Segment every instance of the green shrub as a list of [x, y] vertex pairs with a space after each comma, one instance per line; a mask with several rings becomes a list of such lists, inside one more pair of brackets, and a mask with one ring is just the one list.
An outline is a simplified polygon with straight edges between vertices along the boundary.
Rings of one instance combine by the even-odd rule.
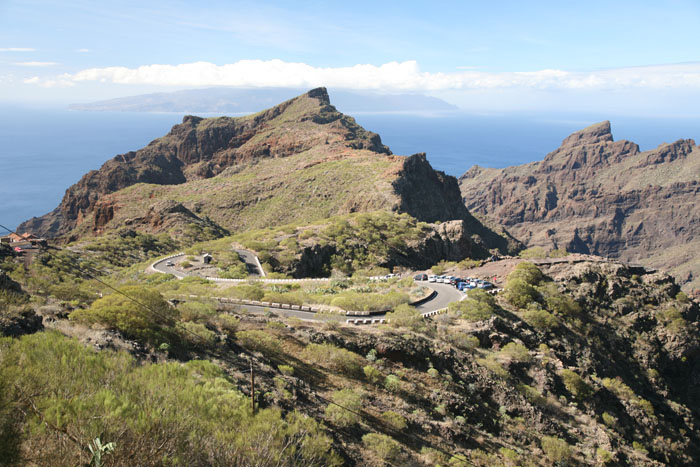
[[514, 342], [510, 342], [503, 347], [499, 352], [499, 358], [507, 361], [521, 363], [528, 363], [532, 361], [532, 357], [527, 348], [520, 344]]
[[583, 400], [589, 397], [592, 393], [592, 388], [574, 371], [567, 369], [562, 369], [560, 375], [566, 388], [574, 397], [580, 400]]
[[568, 256], [570, 254], [568, 251], [560, 249], [553, 249], [547, 253], [547, 256], [551, 258], [559, 258]]
[[483, 289], [472, 289], [467, 292], [467, 298], [461, 301], [453, 302], [448, 305], [449, 310], [461, 318], [473, 322], [488, 319], [492, 316], [496, 309], [496, 303], [494, 297]]
[[644, 446], [644, 445], [636, 441], [633, 441], [632, 445], [635, 450], [644, 455], [648, 455], [649, 452], [648, 451]]
[[561, 439], [556, 437], [544, 436], [541, 441], [541, 445], [546, 457], [554, 463], [559, 463], [568, 461], [572, 456], [572, 452], [571, 448], [567, 442]]
[[215, 346], [216, 340], [216, 334], [205, 327], [203, 324], [194, 322], [184, 322], [177, 328], [182, 341], [193, 347], [204, 347], [206, 348]]
[[387, 461], [392, 461], [397, 459], [401, 451], [401, 447], [397, 442], [387, 435], [374, 433], [368, 433], [362, 437], [363, 445], [377, 457], [382, 460]]
[[603, 464], [604, 465], [613, 462], [613, 457], [611, 453], [605, 449], [600, 447], [596, 449], [596, 456], [599, 462]]
[[555, 316], [545, 310], [535, 307], [530, 307], [524, 312], [523, 316], [524, 320], [533, 327], [539, 330], [548, 331], [557, 327], [559, 323]]
[[573, 317], [578, 316], [581, 312], [581, 307], [575, 300], [559, 292], [557, 285], [552, 282], [551, 282], [540, 285], [537, 289], [544, 301], [546, 308], [550, 311], [568, 317]]
[[615, 428], [617, 425], [617, 418], [605, 411], [602, 415], [602, 419], [605, 425], [606, 425], [611, 428]]
[[533, 247], [521, 251], [518, 255], [524, 259], [545, 258], [547, 255], [543, 247]]
[[292, 376], [294, 373], [294, 367], [287, 365], [281, 364], [283, 365], [278, 365], [278, 370], [283, 374], [287, 376]]
[[265, 293], [265, 292], [260, 284], [253, 285], [241, 285], [229, 288], [224, 291], [229, 296], [237, 298], [250, 300], [261, 301]]
[[385, 389], [391, 392], [399, 392], [401, 388], [401, 382], [398, 376], [393, 374], [389, 374], [385, 379], [384, 384]]
[[[134, 465], [171, 462], [183, 465], [256, 465], [263, 459], [274, 459], [274, 465], [341, 465], [341, 460], [332, 450], [332, 441], [316, 421], [295, 411], [285, 415], [277, 408], [262, 408], [253, 416], [248, 397], [242, 394], [222, 369], [208, 361], [153, 363], [137, 361], [127, 353], [105, 350], [98, 352], [60, 334], [48, 331], [13, 339], [0, 338], [0, 430], [4, 428], [6, 419], [11, 421], [12, 437], [3, 437], [0, 431], [0, 448], [5, 462], [12, 455], [16, 464], [59, 465], [87, 465], [91, 456], [84, 447], [97, 436], [105, 443], [116, 440], [116, 450], [109, 455], [108, 465]], [[159, 451], [154, 459], [155, 446]]]
[[219, 314], [213, 321], [216, 326], [223, 332], [231, 336], [234, 335], [239, 326], [240, 320], [239, 318], [226, 314]]
[[345, 349], [339, 348], [331, 344], [321, 344], [309, 343], [304, 351], [304, 356], [318, 364], [351, 377], [356, 377], [362, 374], [364, 359], [358, 355]]
[[465, 259], [457, 263], [457, 267], [460, 269], [471, 269], [477, 267], [479, 267], [482, 263], [482, 261], [468, 258]]
[[536, 302], [539, 297], [537, 290], [523, 279], [516, 278], [512, 279], [509, 279], [504, 290], [505, 299], [512, 305], [518, 308], [525, 308], [531, 303]]
[[655, 313], [657, 318], [671, 333], [676, 334], [680, 332], [688, 326], [680, 311], [675, 307], [671, 306], [663, 310], [659, 310]]
[[479, 347], [480, 343], [479, 339], [475, 336], [460, 330], [454, 330], [448, 329], [446, 335], [444, 336], [445, 340], [449, 342], [456, 347], [467, 351], [471, 351]]
[[[127, 336], [153, 345], [171, 341], [174, 336], [173, 327], [179, 314], [164, 299], [158, 292], [136, 286], [131, 286], [120, 289], [125, 295], [118, 293], [111, 294], [97, 300], [87, 309], [79, 309], [70, 314], [70, 319], [87, 325], [98, 323], [120, 332]], [[140, 304], [136, 303], [128, 297], [137, 300]]]
[[236, 338], [240, 345], [251, 351], [259, 352], [266, 355], [272, 356], [276, 356], [282, 353], [281, 341], [276, 337], [262, 330], [249, 330], [245, 331], [240, 331], [236, 333]]
[[339, 405], [329, 404], [325, 410], [325, 415], [327, 419], [337, 426], [342, 427], [347, 427], [360, 422], [360, 416], [355, 413], [360, 411], [362, 408], [363, 395], [351, 389], [343, 389], [332, 394], [331, 398], [334, 403]]
[[519, 279], [532, 286], [539, 285], [544, 278], [544, 275], [538, 267], [532, 263], [524, 261], [516, 265], [516, 267], [507, 275], [507, 282], [515, 279]]
[[379, 384], [382, 380], [382, 373], [375, 367], [371, 365], [368, 365], [363, 368], [363, 370], [365, 377], [370, 383], [375, 384]]
[[404, 327], [415, 330], [422, 328], [425, 326], [424, 318], [421, 316], [420, 312], [410, 305], [404, 304], [398, 306], [391, 312], [386, 314], [386, 318], [391, 326], [396, 327]]
[[503, 367], [494, 354], [488, 354], [485, 358], [477, 359], [477, 363], [484, 367], [496, 376], [503, 378], [507, 377], [508, 373]]
[[439, 377], [439, 373], [437, 369], [433, 368], [429, 368], [427, 372], [429, 376], [433, 378], [437, 378]]
[[207, 321], [216, 314], [216, 312], [212, 304], [196, 301], [189, 301], [178, 304], [177, 309], [178, 310], [182, 321], [189, 321], [198, 322]]
[[679, 303], [685, 304], [690, 303], [690, 301], [689, 297], [685, 293], [681, 291], [680, 293], [679, 291], [675, 298]]
[[399, 431], [404, 430], [407, 426], [407, 420], [403, 416], [396, 412], [390, 410], [382, 413], [380, 418], [386, 423], [394, 429]]

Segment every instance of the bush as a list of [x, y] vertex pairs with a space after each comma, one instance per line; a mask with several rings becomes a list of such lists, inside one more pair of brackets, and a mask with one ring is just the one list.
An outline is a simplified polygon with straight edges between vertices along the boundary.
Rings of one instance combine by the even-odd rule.
[[396, 392], [400, 391], [401, 387], [401, 382], [397, 375], [390, 374], [385, 378], [384, 385], [385, 389], [391, 392]]
[[613, 457], [611, 453], [610, 452], [603, 448], [600, 447], [596, 449], [596, 457], [598, 458], [599, 462], [605, 465], [606, 464], [613, 462]]
[[523, 317], [526, 322], [538, 330], [548, 331], [557, 327], [559, 323], [556, 317], [547, 311], [537, 307], [530, 307], [524, 312]]
[[592, 393], [592, 389], [578, 374], [571, 370], [567, 369], [562, 369], [560, 375], [566, 388], [574, 397], [580, 400], [588, 398]]
[[406, 327], [415, 330], [422, 328], [425, 324], [424, 319], [418, 311], [413, 307], [406, 304], [402, 304], [397, 307], [391, 312], [386, 314], [386, 318], [391, 326], [396, 327]]
[[377, 457], [382, 460], [387, 461], [396, 460], [401, 452], [401, 447], [397, 442], [387, 435], [374, 433], [368, 433], [362, 437], [363, 445]]
[[[89, 325], [98, 323], [120, 332], [126, 336], [153, 345], [171, 341], [174, 336], [173, 326], [179, 314], [164, 299], [158, 292], [136, 286], [122, 288], [122, 292], [127, 296], [117, 293], [111, 294], [97, 300], [87, 309], [77, 310], [70, 314], [69, 319]], [[141, 304], [138, 304], [128, 297], [132, 297]]]
[[523, 259], [544, 258], [548, 255], [546, 253], [543, 247], [533, 247], [521, 251], [518, 255]]
[[[332, 441], [316, 421], [295, 411], [285, 414], [277, 408], [264, 408], [253, 415], [248, 397], [240, 392], [224, 371], [210, 361], [151, 363], [137, 361], [127, 353], [104, 350], [98, 352], [58, 333], [49, 331], [13, 339], [0, 338], [0, 430], [6, 428], [5, 420], [11, 420], [12, 437], [7, 437], [0, 431], [0, 451], [5, 462], [13, 454], [15, 464], [58, 465], [87, 465], [91, 458], [84, 445], [98, 435], [104, 443], [116, 440], [117, 448], [109, 457], [107, 465], [138, 465], [175, 463], [185, 465], [259, 465], [262, 459], [275, 459], [271, 463], [283, 466], [308, 465], [340, 465], [341, 461], [332, 450]], [[22, 458], [24, 452], [32, 457]], [[159, 453], [154, 457], [156, 445]]]
[[278, 370], [283, 374], [287, 376], [292, 376], [294, 373], [294, 367], [293, 367], [289, 365], [278, 365]]
[[581, 307], [576, 301], [569, 297], [560, 293], [556, 284], [551, 281], [536, 288], [544, 300], [545, 305], [548, 310], [552, 312], [557, 313], [563, 316], [572, 317], [578, 316], [581, 312]]
[[368, 365], [363, 368], [363, 370], [365, 377], [370, 383], [375, 384], [379, 384], [382, 379], [382, 373], [375, 367], [371, 365]]
[[524, 261], [520, 263], [508, 274], [507, 279], [508, 282], [515, 279], [519, 279], [532, 286], [539, 285], [544, 278], [543, 274], [537, 266], [532, 263]]
[[180, 314], [181, 321], [186, 321], [201, 322], [210, 319], [216, 312], [212, 305], [207, 303], [194, 301], [189, 301], [178, 304], [177, 308]]
[[561, 439], [556, 437], [544, 436], [541, 441], [541, 445], [546, 457], [554, 463], [564, 462], [570, 459], [572, 455], [571, 448], [567, 442]]
[[[359, 393], [351, 389], [343, 389], [332, 394], [331, 398], [334, 403], [339, 405], [330, 404], [326, 407], [325, 412], [326, 418], [338, 427], [347, 427], [360, 422], [360, 416], [352, 412], [359, 412], [362, 408], [362, 404], [363, 396]], [[346, 408], [351, 410], [346, 410]]]
[[528, 363], [532, 361], [532, 357], [529, 352], [527, 348], [520, 344], [514, 342], [510, 342], [501, 349], [499, 353], [499, 357], [505, 361], [521, 363]]
[[278, 355], [282, 353], [281, 343], [279, 339], [261, 330], [250, 330], [246, 331], [241, 331], [236, 333], [236, 338], [240, 345], [249, 350], [272, 356]]
[[447, 341], [456, 347], [467, 351], [471, 351], [479, 347], [480, 343], [479, 339], [475, 336], [459, 330], [450, 330], [448, 329], [447, 333], [444, 337], [446, 341]]
[[356, 377], [362, 374], [364, 359], [358, 355], [345, 349], [339, 348], [331, 344], [318, 344], [312, 343], [307, 345], [304, 351], [305, 357], [321, 365], [351, 377]]
[[390, 410], [382, 413], [380, 418], [386, 423], [394, 429], [400, 431], [407, 427], [407, 420], [403, 416], [396, 412]]
[[504, 295], [507, 301], [512, 305], [518, 308], [525, 308], [531, 303], [536, 302], [539, 297], [537, 290], [523, 279], [515, 278], [513, 279], [509, 279], [504, 290]]
[[679, 303], [685, 304], [690, 303], [690, 301], [689, 297], [685, 293], [681, 291], [680, 293], [679, 291], [675, 298]]
[[223, 332], [231, 336], [235, 334], [240, 322], [240, 318], [226, 314], [219, 314], [213, 321], [216, 326]]
[[450, 311], [458, 315], [459, 317], [468, 321], [481, 321], [490, 318], [496, 309], [496, 303], [494, 297], [483, 289], [472, 289], [467, 292], [467, 298], [461, 301], [453, 302], [448, 305]]
[[192, 347], [204, 347], [206, 348], [215, 346], [216, 340], [216, 334], [208, 329], [202, 323], [188, 322], [183, 322], [178, 329], [182, 341]]

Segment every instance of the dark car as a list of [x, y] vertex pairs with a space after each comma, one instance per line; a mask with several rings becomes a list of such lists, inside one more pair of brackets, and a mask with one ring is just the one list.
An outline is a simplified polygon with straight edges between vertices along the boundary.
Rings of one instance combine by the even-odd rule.
[[414, 280], [419, 281], [424, 281], [428, 280], [428, 278], [427, 274], [418, 274], [414, 276]]

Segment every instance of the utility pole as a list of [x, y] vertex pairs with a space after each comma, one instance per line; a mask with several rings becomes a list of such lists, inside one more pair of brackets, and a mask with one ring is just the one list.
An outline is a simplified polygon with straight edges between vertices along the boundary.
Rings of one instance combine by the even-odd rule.
[[251, 396], [251, 400], [252, 412], [254, 416], [255, 414], [255, 387], [254, 372], [252, 358], [250, 360], [250, 371], [251, 375], [250, 382], [251, 388], [250, 392]]

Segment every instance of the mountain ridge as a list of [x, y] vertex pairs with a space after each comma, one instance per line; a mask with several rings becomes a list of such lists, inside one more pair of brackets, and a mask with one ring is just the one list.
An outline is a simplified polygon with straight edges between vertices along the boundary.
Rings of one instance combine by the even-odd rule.
[[119, 155], [108, 161], [98, 170], [89, 172], [77, 183], [68, 189], [60, 205], [49, 214], [24, 222], [17, 230], [72, 240], [125, 227], [146, 230], [157, 233], [191, 224], [214, 231], [235, 231], [266, 227], [276, 223], [307, 222], [339, 214], [385, 210], [407, 213], [423, 222], [462, 220], [468, 235], [478, 235], [483, 241], [481, 252], [494, 248], [507, 251], [518, 243], [486, 228], [470, 214], [461, 201], [457, 180], [432, 168], [423, 153], [406, 156], [395, 156], [377, 134], [366, 130], [334, 107], [325, 88], [318, 88], [266, 110], [248, 116], [206, 118], [187, 116], [166, 135], [153, 141], [140, 150]]
[[608, 256], [667, 270], [676, 276], [689, 289], [700, 288], [700, 265], [685, 248], [698, 242], [700, 212], [695, 206], [700, 186], [696, 175], [700, 172], [700, 150], [691, 139], [662, 144], [648, 151], [641, 151], [638, 145], [627, 140], [614, 141], [609, 121], [587, 127], [565, 138], [559, 148], [546, 155], [541, 161], [499, 169], [486, 169], [474, 166], [459, 179], [465, 205], [476, 214], [502, 224], [527, 245]]
[[[272, 106], [279, 102], [287, 100], [302, 93], [300, 89], [286, 88], [268, 88], [246, 89], [218, 87], [138, 95], [86, 103], [77, 103], [70, 106], [72, 110], [89, 111], [173, 112], [215, 112], [236, 113], [249, 112]], [[437, 98], [420, 94], [384, 94], [365, 92], [355, 92], [347, 90], [331, 90], [336, 107], [346, 112], [385, 112], [448, 111], [459, 110], [456, 106]]]

